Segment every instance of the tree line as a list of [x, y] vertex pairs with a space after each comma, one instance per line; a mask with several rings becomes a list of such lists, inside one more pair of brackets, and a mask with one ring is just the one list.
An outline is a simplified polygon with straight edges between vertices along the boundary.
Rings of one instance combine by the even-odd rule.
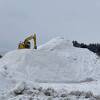
[[83, 43], [79, 43], [76, 41], [74, 41], [72, 42], [74, 47], [85, 48], [86, 48], [91, 51], [95, 53], [100, 56], [100, 44], [98, 43], [91, 43], [87, 45], [88, 44]]

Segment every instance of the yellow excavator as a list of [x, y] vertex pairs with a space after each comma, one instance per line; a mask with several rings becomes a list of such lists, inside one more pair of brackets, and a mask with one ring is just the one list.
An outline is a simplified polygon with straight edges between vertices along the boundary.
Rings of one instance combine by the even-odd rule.
[[25, 42], [20, 42], [18, 46], [18, 49], [30, 49], [31, 47], [30, 39], [31, 41], [33, 38], [34, 45], [34, 49], [37, 49], [36, 38], [36, 34], [34, 33], [35, 34], [28, 37], [23, 41]]

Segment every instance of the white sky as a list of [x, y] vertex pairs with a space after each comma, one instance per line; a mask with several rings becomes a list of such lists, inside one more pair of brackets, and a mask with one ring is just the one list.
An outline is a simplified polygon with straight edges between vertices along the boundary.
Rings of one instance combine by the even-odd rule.
[[16, 49], [19, 42], [19, 41], [23, 41], [25, 37], [34, 32], [36, 32], [38, 37], [38, 45], [42, 44], [48, 41], [52, 38], [59, 36], [65, 37], [71, 40], [77, 40], [81, 42], [100, 42], [100, 0], [0, 0], [0, 48], [3, 48]]

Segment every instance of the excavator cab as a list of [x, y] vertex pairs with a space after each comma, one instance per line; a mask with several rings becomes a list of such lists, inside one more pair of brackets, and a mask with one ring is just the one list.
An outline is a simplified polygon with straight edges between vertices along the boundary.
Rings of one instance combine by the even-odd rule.
[[31, 43], [29, 41], [25, 44], [25, 48], [30, 49], [31, 47]]
[[30, 49], [31, 47], [30, 39], [31, 40], [33, 40], [34, 44], [34, 49], [37, 49], [36, 40], [36, 34], [32, 35], [28, 37], [23, 41], [25, 42], [20, 42], [18, 46], [18, 49]]

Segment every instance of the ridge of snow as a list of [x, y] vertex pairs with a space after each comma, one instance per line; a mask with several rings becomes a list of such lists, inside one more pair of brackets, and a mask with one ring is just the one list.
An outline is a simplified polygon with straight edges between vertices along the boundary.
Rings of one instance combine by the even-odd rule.
[[51, 50], [55, 49], [59, 50], [60, 49], [64, 49], [69, 47], [73, 47], [73, 45], [71, 41], [67, 40], [62, 37], [57, 37], [44, 44], [38, 47], [39, 50]]

